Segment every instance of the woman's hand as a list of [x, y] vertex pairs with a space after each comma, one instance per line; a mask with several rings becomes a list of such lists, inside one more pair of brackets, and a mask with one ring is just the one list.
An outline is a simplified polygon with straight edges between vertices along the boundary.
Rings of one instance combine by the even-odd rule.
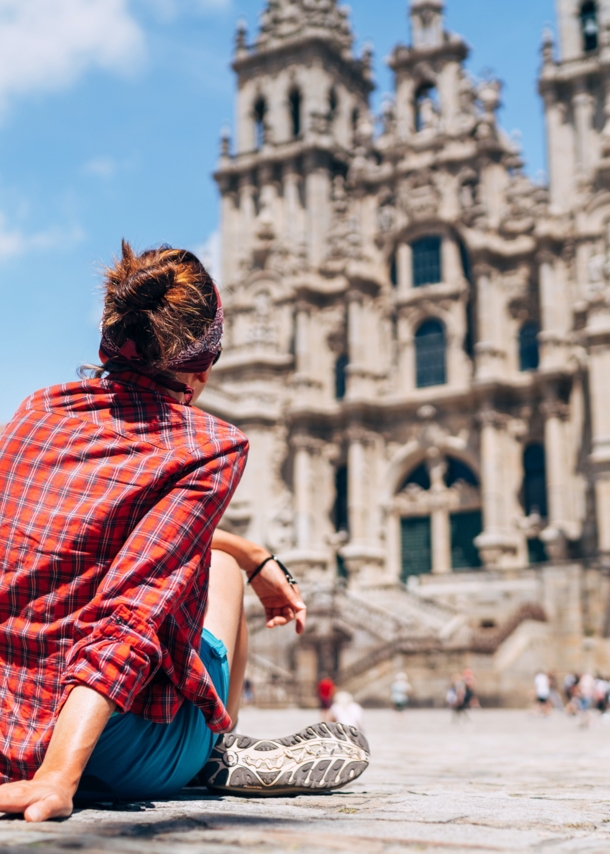
[[274, 560], [270, 560], [254, 578], [251, 585], [265, 609], [267, 627], [272, 628], [296, 620], [296, 631], [300, 636], [305, 628], [306, 614], [306, 607], [302, 600], [298, 585], [289, 584], [283, 572]]
[[23, 813], [26, 821], [33, 822], [45, 821], [53, 818], [66, 817], [72, 813], [75, 787], [59, 777], [49, 775], [27, 781], [21, 781], [0, 785], [0, 812], [9, 813]]
[[[269, 561], [255, 577], [251, 585], [264, 607], [269, 629], [296, 620], [296, 634], [301, 634], [305, 628], [306, 607], [303, 602], [297, 585], [290, 585], [282, 571], [275, 561]], [[229, 553], [250, 578], [259, 564], [269, 557], [269, 552], [261, 546], [236, 535], [218, 529], [213, 533], [212, 548]]]
[[77, 685], [72, 690], [60, 712], [43, 762], [32, 780], [16, 782], [0, 785], [0, 812], [13, 813], [23, 813], [26, 821], [37, 822], [70, 815], [73, 807], [72, 799], [77, 789], [82, 774], [99, 738], [116, 707], [114, 702], [85, 685]]

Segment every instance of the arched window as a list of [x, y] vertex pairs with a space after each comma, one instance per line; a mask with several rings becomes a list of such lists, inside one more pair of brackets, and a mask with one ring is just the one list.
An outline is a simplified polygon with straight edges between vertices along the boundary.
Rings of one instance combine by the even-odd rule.
[[580, 13], [581, 27], [584, 51], [589, 52], [597, 49], [598, 45], [599, 26], [598, 22], [597, 7], [594, 0], [587, 0], [581, 5]]
[[335, 474], [335, 500], [333, 512], [335, 531], [348, 531], [349, 527], [348, 506], [348, 469], [346, 465], [342, 465], [337, 468]]
[[416, 240], [411, 244], [412, 252], [412, 279], [414, 287], [442, 282], [441, 237], [437, 235], [429, 235]]
[[302, 128], [302, 119], [301, 115], [302, 109], [302, 96], [300, 90], [294, 88], [289, 95], [289, 101], [291, 124], [291, 131], [294, 138], [300, 136]]
[[357, 135], [360, 118], [360, 114], [359, 110], [356, 106], [352, 111], [351, 116], [351, 126], [353, 139], [355, 140]]
[[345, 397], [347, 389], [347, 368], [349, 364], [349, 356], [346, 354], [341, 354], [337, 359], [335, 363], [335, 396], [337, 400], [341, 400]]
[[546, 518], [548, 514], [547, 501], [545, 450], [542, 444], [537, 443], [529, 445], [525, 448], [523, 456], [524, 479], [523, 488], [523, 501], [526, 517], [536, 512], [541, 518]]
[[434, 127], [438, 119], [439, 107], [438, 93], [435, 87], [431, 84], [426, 83], [420, 86], [416, 93], [415, 100], [415, 127], [417, 132]]
[[447, 464], [444, 478], [446, 486], [450, 487], [460, 481], [475, 487], [479, 487], [479, 480], [470, 467], [460, 460], [449, 455], [446, 459]]
[[256, 100], [254, 107], [255, 148], [258, 150], [262, 147], [265, 141], [265, 121], [267, 110], [266, 100], [261, 96]]
[[539, 347], [538, 340], [539, 326], [534, 322], [527, 322], [521, 328], [519, 332], [519, 361], [520, 371], [536, 370], [539, 365]]
[[408, 475], [399, 491], [402, 491], [410, 485], [415, 485], [424, 490], [429, 490], [431, 486], [430, 474], [425, 463], [421, 463]]
[[332, 125], [337, 115], [338, 107], [338, 98], [337, 93], [334, 87], [332, 87], [329, 92], [328, 101], [328, 105], [329, 109], [328, 116], [330, 124]]
[[416, 386], [420, 388], [446, 384], [446, 341], [444, 325], [438, 320], [430, 319], [423, 322], [418, 329], [415, 335], [416, 377]]
[[398, 269], [397, 256], [394, 252], [390, 259], [389, 270], [389, 275], [391, 284], [395, 289], [398, 285]]

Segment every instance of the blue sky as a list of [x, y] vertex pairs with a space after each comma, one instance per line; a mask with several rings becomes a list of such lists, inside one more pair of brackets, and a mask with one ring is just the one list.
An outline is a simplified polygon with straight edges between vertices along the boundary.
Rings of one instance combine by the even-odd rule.
[[[217, 196], [212, 177], [221, 125], [232, 120], [234, 81], [229, 66], [236, 19], [244, 16], [253, 35], [262, 0], [0, 0], [0, 366], [0, 423], [9, 419], [22, 398], [41, 386], [74, 379], [78, 364], [97, 360], [99, 309], [98, 270], [117, 250], [124, 235], [140, 249], [163, 241], [199, 250], [217, 227]], [[528, 171], [536, 177], [545, 166], [542, 114], [535, 83], [539, 60], [540, 33], [545, 23], [554, 22], [553, 0], [448, 0], [447, 27], [464, 35], [473, 48], [468, 66], [476, 76], [491, 71], [505, 82], [501, 120], [507, 130], [520, 129]], [[395, 43], [408, 40], [405, 0], [351, 0], [352, 18], [358, 46], [373, 41], [378, 89], [373, 99], [376, 107], [393, 83], [383, 61]]]

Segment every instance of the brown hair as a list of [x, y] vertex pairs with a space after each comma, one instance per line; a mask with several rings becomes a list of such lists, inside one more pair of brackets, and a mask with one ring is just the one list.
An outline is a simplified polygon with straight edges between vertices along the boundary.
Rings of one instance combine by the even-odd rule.
[[[148, 364], [163, 372], [169, 362], [202, 337], [214, 318], [217, 310], [217, 298], [213, 281], [199, 260], [190, 252], [165, 245], [136, 255], [127, 241], [122, 240], [122, 257], [104, 272], [104, 305], [102, 321], [102, 333], [120, 348], [128, 338], [134, 341], [140, 354]], [[108, 364], [104, 370], [112, 370], [112, 365]]]

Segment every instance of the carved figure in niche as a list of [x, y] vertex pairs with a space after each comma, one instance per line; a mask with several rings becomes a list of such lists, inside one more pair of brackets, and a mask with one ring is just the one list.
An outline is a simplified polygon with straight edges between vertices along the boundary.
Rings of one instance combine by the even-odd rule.
[[472, 128], [477, 115], [476, 102], [476, 94], [473, 82], [468, 75], [464, 73], [461, 78], [459, 86], [459, 100], [460, 124], [464, 129], [468, 128]]
[[295, 545], [294, 530], [294, 514], [292, 496], [288, 491], [284, 491], [277, 499], [273, 508], [268, 522], [267, 529], [266, 544], [273, 552], [278, 553], [291, 549]]
[[351, 257], [349, 258], [359, 258], [361, 254], [361, 247], [362, 241], [358, 217], [349, 211], [349, 201], [345, 185], [344, 176], [338, 175], [333, 179], [332, 198], [332, 208], [333, 214], [328, 239], [328, 259]]
[[435, 182], [433, 172], [429, 169], [423, 169], [411, 174], [401, 186], [399, 193], [401, 206], [405, 213], [416, 218], [426, 218], [436, 215], [440, 199], [440, 193]]
[[276, 343], [276, 336], [274, 328], [271, 322], [272, 310], [272, 302], [270, 293], [266, 290], [260, 290], [254, 295], [253, 302], [253, 318], [249, 333], [249, 343], [273, 345]]

